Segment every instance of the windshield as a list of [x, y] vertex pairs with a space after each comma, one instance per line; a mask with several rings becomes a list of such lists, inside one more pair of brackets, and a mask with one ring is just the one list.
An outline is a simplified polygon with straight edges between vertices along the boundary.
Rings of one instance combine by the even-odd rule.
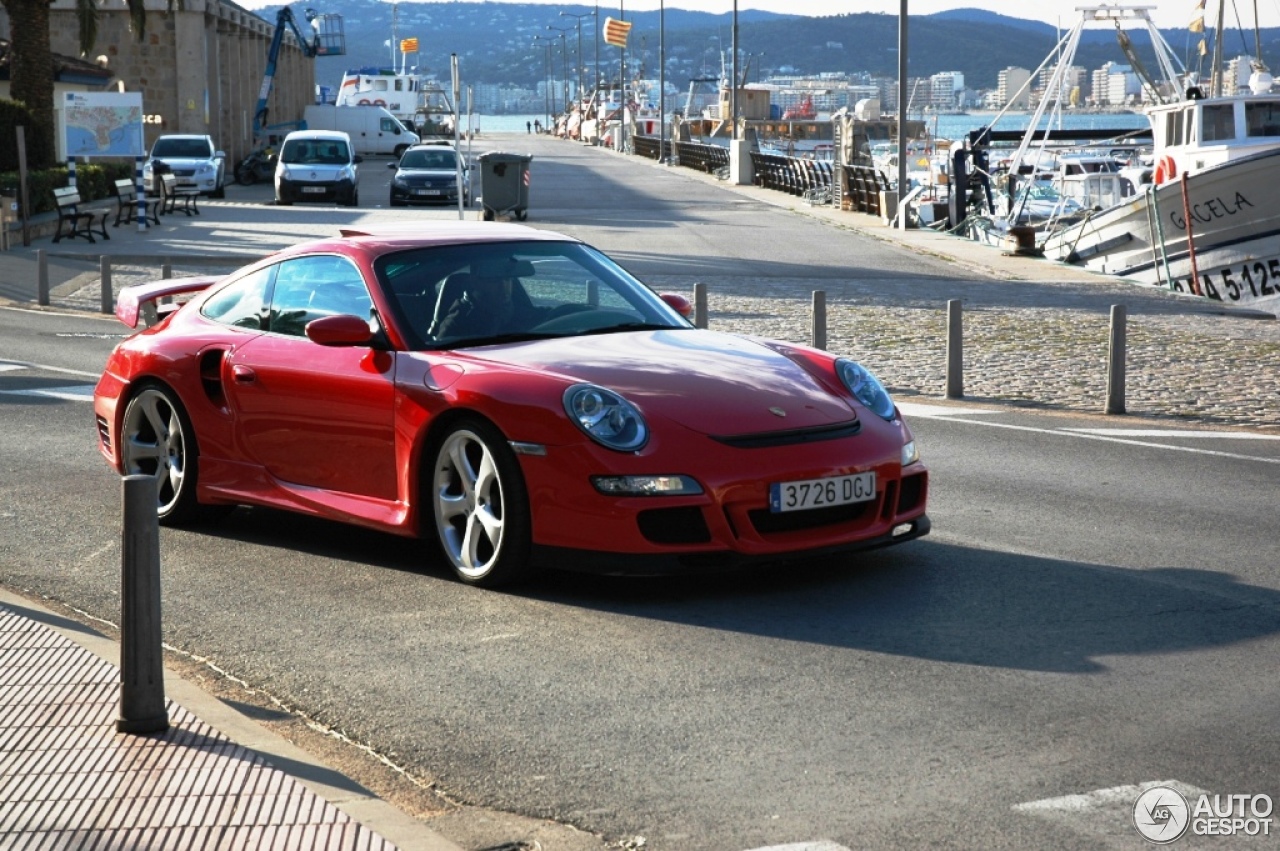
[[204, 159], [211, 158], [213, 153], [208, 141], [201, 139], [173, 139], [159, 138], [153, 147], [152, 157], [162, 157]]
[[290, 139], [285, 142], [280, 159], [287, 164], [313, 164], [346, 165], [350, 160], [347, 142], [339, 139]]
[[691, 324], [644, 285], [600, 252], [574, 242], [525, 241], [425, 247], [383, 256], [375, 265], [376, 273], [413, 348], [447, 348], [541, 338], [610, 333], [647, 328], [689, 329]]
[[405, 153], [400, 162], [400, 169], [421, 169], [456, 170], [456, 156], [452, 150], [443, 149], [435, 150], [410, 150]]

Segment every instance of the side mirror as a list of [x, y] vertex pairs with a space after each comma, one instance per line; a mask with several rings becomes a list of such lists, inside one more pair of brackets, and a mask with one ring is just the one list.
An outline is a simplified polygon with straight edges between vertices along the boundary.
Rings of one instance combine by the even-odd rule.
[[370, 344], [374, 336], [368, 321], [357, 316], [344, 314], [325, 317], [311, 321], [305, 327], [305, 334], [311, 341], [320, 345], [340, 347], [349, 346], [362, 346]]
[[354, 164], [358, 164], [364, 161], [361, 155], [355, 155], [352, 161]]
[[214, 157], [216, 159], [225, 159], [226, 155], [224, 151], [219, 150], [215, 152]]
[[681, 295], [673, 293], [661, 293], [660, 298], [682, 316], [688, 319], [692, 314], [692, 304], [688, 299]]
[[397, 169], [399, 165], [397, 161], [394, 161], [388, 164], [388, 168], [393, 169]]

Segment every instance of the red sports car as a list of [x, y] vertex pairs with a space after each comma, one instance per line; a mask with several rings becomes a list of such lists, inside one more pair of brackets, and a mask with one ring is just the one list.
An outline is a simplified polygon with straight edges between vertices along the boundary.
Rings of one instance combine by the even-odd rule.
[[927, 534], [927, 473], [910, 430], [880, 383], [863, 365], [814, 348], [695, 328], [683, 297], [656, 294], [599, 251], [566, 236], [512, 224], [425, 221], [406, 228], [386, 225], [294, 246], [224, 277], [164, 280], [122, 291], [115, 313], [129, 326], [148, 325], [114, 349], [94, 393], [101, 452], [121, 474], [155, 474], [160, 521], [178, 526], [242, 505], [271, 506], [435, 541], [461, 581], [489, 587], [510, 582], [541, 566], [623, 573], [709, 568], [895, 544]]

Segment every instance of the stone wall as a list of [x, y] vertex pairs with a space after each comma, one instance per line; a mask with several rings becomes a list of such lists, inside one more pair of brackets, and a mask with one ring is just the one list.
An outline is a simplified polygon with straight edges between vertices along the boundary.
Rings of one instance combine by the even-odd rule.
[[[167, 0], [145, 0], [148, 14], [145, 38], [137, 40], [130, 29], [128, 12], [122, 0], [106, 0], [100, 5], [97, 43], [85, 58], [92, 62], [101, 56], [126, 91], [141, 91], [146, 119], [146, 147], [159, 135], [177, 133], [210, 134], [233, 164], [248, 154], [252, 146], [252, 124], [276, 24], [225, 0], [185, 0], [170, 13]], [[315, 60], [307, 58], [289, 30], [279, 53], [273, 90], [268, 103], [268, 125], [302, 120], [304, 107], [315, 100]], [[79, 56], [74, 0], [56, 0], [51, 7], [51, 50], [69, 56]], [[8, 35], [8, 18], [0, 12], [0, 34]], [[310, 32], [306, 21], [297, 22], [304, 35]], [[290, 127], [275, 130], [281, 137]]]

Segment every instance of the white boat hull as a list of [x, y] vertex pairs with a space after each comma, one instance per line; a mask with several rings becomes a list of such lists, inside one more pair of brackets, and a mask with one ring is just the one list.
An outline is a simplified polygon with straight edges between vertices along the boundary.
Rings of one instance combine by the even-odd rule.
[[1148, 189], [1115, 206], [1049, 235], [1043, 245], [1046, 258], [1063, 261], [1138, 283], [1199, 295], [1228, 304], [1271, 310], [1280, 309], [1280, 202], [1275, 191], [1280, 170], [1280, 148], [1228, 162]]

